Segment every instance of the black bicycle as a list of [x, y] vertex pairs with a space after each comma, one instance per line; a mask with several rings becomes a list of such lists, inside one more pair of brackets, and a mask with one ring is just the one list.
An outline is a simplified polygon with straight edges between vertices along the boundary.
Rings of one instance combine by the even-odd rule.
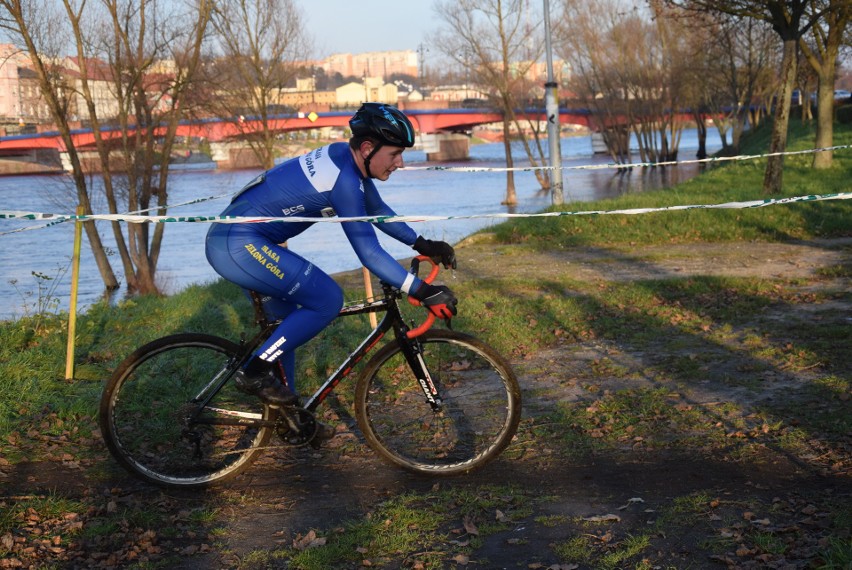
[[[384, 283], [382, 299], [346, 305], [340, 312], [340, 317], [378, 312], [386, 313], [377, 326], [301, 406], [280, 410], [266, 406], [258, 398], [240, 392], [230, 379], [278, 324], [265, 318], [257, 296], [254, 303], [260, 331], [253, 339], [239, 344], [208, 334], [183, 333], [167, 336], [146, 344], [127, 357], [114, 372], [103, 391], [99, 411], [101, 432], [111, 453], [119, 463], [140, 478], [159, 485], [179, 487], [201, 487], [237, 476], [257, 459], [273, 433], [292, 446], [309, 445], [317, 430], [316, 410], [361, 359], [391, 330], [394, 335], [367, 363], [356, 384], [354, 407], [358, 426], [368, 445], [387, 461], [409, 471], [438, 476], [464, 474], [493, 460], [507, 447], [516, 432], [521, 412], [520, 389], [511, 367], [495, 350], [473, 336], [450, 330], [430, 330], [435, 316], [413, 329], [406, 325], [399, 303], [404, 294]], [[439, 271], [435, 263], [426, 281], [431, 283]], [[420, 261], [430, 259], [422, 256], [411, 262], [415, 274]]]

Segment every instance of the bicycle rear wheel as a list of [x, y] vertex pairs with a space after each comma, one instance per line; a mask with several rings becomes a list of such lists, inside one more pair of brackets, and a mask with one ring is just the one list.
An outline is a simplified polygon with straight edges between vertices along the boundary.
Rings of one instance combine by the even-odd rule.
[[397, 342], [386, 345], [370, 360], [356, 387], [356, 416], [361, 430], [371, 447], [389, 462], [410, 471], [433, 475], [456, 475], [480, 468], [498, 456], [511, 441], [517, 429], [521, 413], [520, 389], [512, 369], [495, 350], [474, 337], [452, 331], [436, 330], [427, 332], [419, 338], [422, 346], [422, 357], [438, 391], [439, 408], [433, 410]]
[[136, 476], [155, 484], [176, 487], [201, 487], [236, 476], [253, 462], [271, 434], [268, 424], [260, 425], [273, 412], [254, 397], [241, 393], [228, 381], [198, 414], [199, 402], [209, 396], [239, 350], [239, 346], [222, 338], [201, 334], [178, 334], [156, 340], [138, 349], [121, 363], [108, 382], [102, 395], [99, 413], [101, 431], [108, 448], [118, 462]]

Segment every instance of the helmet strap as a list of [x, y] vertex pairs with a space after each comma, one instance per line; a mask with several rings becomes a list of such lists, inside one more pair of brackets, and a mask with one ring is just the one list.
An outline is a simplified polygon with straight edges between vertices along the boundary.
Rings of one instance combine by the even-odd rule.
[[373, 149], [368, 156], [364, 158], [364, 164], [366, 173], [368, 178], [374, 178], [370, 170], [370, 162], [373, 157], [378, 151], [381, 147], [382, 143], [378, 142], [380, 143], [376, 143]]

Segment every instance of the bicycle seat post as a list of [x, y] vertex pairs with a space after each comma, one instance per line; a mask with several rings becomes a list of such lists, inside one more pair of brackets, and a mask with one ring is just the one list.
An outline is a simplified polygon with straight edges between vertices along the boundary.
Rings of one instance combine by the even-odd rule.
[[256, 323], [259, 327], [264, 328], [270, 323], [263, 309], [263, 303], [261, 295], [255, 291], [249, 291], [249, 295], [251, 299], [254, 311], [254, 318]]

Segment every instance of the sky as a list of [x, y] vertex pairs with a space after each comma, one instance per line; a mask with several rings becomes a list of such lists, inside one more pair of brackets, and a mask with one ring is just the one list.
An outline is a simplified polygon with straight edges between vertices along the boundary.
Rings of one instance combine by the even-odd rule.
[[404, 50], [417, 50], [421, 43], [425, 45], [429, 34], [441, 26], [433, 10], [433, 0], [312, 0], [308, 2], [298, 2], [307, 20], [307, 28], [314, 38], [316, 55], [320, 58], [336, 53], [361, 53], [373, 51]]

